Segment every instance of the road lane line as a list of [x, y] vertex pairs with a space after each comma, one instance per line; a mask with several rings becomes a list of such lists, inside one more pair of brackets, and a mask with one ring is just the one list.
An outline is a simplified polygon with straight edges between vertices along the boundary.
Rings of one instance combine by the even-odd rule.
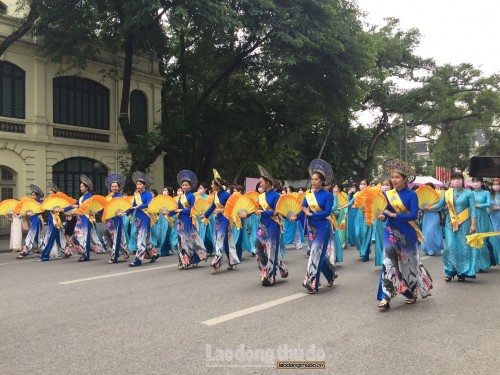
[[30, 260], [18, 260], [14, 262], [0, 263], [0, 266], [4, 265], [15, 264], [20, 264], [25, 263], [36, 262], [39, 260], [37, 259], [34, 259]]
[[201, 323], [206, 325], [211, 326], [225, 322], [234, 319], [257, 312], [276, 306], [282, 304], [307, 296], [309, 294], [301, 292], [285, 297], [275, 300], [251, 307], [237, 311], [211, 319], [201, 322]]
[[161, 266], [152, 268], [148, 268], [132, 270], [118, 273], [104, 275], [86, 278], [81, 279], [77, 279], [68, 281], [60, 282], [57, 284], [64, 285], [68, 285], [76, 283], [84, 282], [89, 281], [120, 276], [124, 275], [128, 275], [141, 272], [153, 271], [156, 270], [168, 268], [177, 266], [177, 264], [173, 264], [171, 265]]

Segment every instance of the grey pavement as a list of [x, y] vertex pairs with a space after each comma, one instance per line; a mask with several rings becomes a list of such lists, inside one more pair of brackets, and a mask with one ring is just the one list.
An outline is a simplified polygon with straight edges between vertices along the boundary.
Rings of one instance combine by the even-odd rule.
[[[39, 263], [35, 256], [19, 261], [10, 253], [0, 253], [0, 374], [248, 374], [289, 373], [285, 370], [276, 370], [276, 359], [301, 359], [301, 355], [325, 361], [326, 370], [289, 370], [294, 374], [498, 374], [500, 366], [500, 267], [481, 274], [473, 281], [445, 283], [442, 277], [442, 264], [439, 256], [422, 260], [434, 278], [433, 296], [405, 306], [402, 296], [394, 299], [388, 312], [377, 309], [376, 293], [380, 270], [372, 263], [362, 263], [353, 247], [344, 252], [344, 262], [338, 266], [339, 277], [332, 288], [321, 287], [317, 295], [305, 295], [301, 285], [307, 261], [303, 250], [288, 249], [285, 260], [291, 275], [271, 287], [261, 287], [255, 259], [247, 255], [237, 270], [211, 275], [208, 262], [197, 269], [177, 270], [175, 257], [164, 257], [154, 264], [146, 264], [136, 269], [129, 269], [124, 262], [108, 265], [106, 255], [93, 255], [90, 262], [78, 263], [75, 257]], [[288, 297], [288, 302], [209, 326], [201, 322]]]

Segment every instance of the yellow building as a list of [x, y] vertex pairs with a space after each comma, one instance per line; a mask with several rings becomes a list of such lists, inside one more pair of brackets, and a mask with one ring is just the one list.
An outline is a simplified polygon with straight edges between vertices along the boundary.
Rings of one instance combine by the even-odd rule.
[[[19, 198], [30, 193], [29, 185], [34, 183], [45, 190], [48, 182], [53, 180], [67, 195], [79, 197], [79, 174], [84, 173], [93, 179], [96, 193], [105, 194], [104, 179], [110, 173], [120, 173], [119, 158], [125, 143], [118, 121], [120, 99], [122, 83], [121, 79], [103, 78], [102, 71], [114, 68], [121, 77], [123, 57], [111, 54], [101, 56], [98, 61], [89, 62], [86, 70], [68, 72], [58, 76], [59, 65], [51, 63], [36, 53], [37, 40], [26, 35], [10, 47], [0, 58], [0, 199]], [[155, 57], [135, 57], [131, 85], [130, 118], [132, 124], [139, 127], [142, 132], [151, 131], [154, 123], [160, 121], [161, 90], [163, 80], [159, 73], [158, 62]], [[0, 7], [4, 10], [0, 16], [0, 41], [19, 25], [16, 15], [16, 0], [1, 0]], [[150, 169], [149, 174], [153, 181], [153, 187], [161, 190], [163, 186], [163, 158], [159, 157]], [[0, 233], [5, 227], [5, 222], [0, 222]]]

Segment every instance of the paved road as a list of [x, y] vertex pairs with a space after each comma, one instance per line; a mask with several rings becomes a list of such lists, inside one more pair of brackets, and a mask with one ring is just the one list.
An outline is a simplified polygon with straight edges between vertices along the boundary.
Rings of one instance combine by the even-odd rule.
[[377, 308], [376, 293], [379, 271], [372, 263], [362, 263], [353, 247], [345, 251], [345, 261], [338, 268], [339, 277], [333, 288], [321, 288], [317, 295], [306, 295], [301, 285], [307, 260], [303, 250], [288, 250], [285, 260], [290, 271], [290, 277], [269, 288], [261, 287], [258, 282], [259, 273], [253, 258], [247, 256], [237, 270], [211, 275], [207, 263], [196, 269], [177, 271], [175, 257], [162, 258], [156, 263], [129, 270], [125, 263], [107, 265], [107, 255], [95, 255], [89, 263], [78, 263], [76, 257], [41, 263], [34, 258], [17, 261], [11, 253], [0, 253], [0, 374], [264, 374], [276, 372], [276, 360], [308, 358], [326, 361], [325, 371], [293, 371], [289, 373], [366, 374], [498, 374], [500, 367], [500, 267], [483, 274], [474, 281], [444, 283], [440, 258], [428, 258], [423, 261], [435, 279], [433, 296], [408, 307], [401, 296], [395, 299], [390, 310], [384, 313]]

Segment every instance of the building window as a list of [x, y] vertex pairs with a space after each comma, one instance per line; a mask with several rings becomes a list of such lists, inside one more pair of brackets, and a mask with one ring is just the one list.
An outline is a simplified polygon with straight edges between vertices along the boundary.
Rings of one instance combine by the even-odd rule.
[[54, 117], [53, 122], [61, 124], [74, 125], [84, 127], [98, 129], [109, 130], [109, 90], [104, 86], [89, 79], [72, 76], [66, 76], [53, 78], [53, 105]]
[[100, 162], [92, 159], [75, 157], [77, 158], [68, 158], [54, 165], [52, 169], [54, 183], [66, 194], [72, 197], [76, 198], [81, 195], [79, 187], [80, 185], [80, 174], [85, 174], [90, 178], [94, 186], [94, 193], [106, 196], [107, 192], [105, 185], [105, 179], [108, 173], [108, 169]]
[[146, 97], [142, 92], [137, 90], [132, 90], [130, 97], [130, 122], [132, 127], [134, 127], [138, 134], [146, 134], [148, 126], [147, 105], [147, 101]]
[[16, 66], [8, 62], [0, 62], [0, 116], [24, 119], [25, 117], [25, 72]]

